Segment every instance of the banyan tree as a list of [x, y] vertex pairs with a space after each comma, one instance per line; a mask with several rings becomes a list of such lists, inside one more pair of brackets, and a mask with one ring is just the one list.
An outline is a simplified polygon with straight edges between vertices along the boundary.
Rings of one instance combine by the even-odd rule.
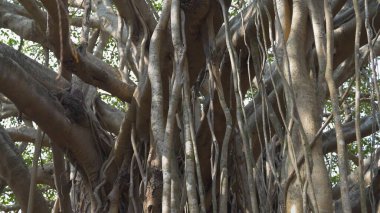
[[[14, 197], [14, 203], [1, 203], [0, 211], [45, 212], [192, 212], [380, 212], [380, 157], [379, 149], [380, 100], [378, 68], [380, 15], [379, 2], [373, 0], [204, 0], [0, 0], [0, 197], [10, 192]], [[49, 198], [43, 193], [47, 188], [54, 194]]]

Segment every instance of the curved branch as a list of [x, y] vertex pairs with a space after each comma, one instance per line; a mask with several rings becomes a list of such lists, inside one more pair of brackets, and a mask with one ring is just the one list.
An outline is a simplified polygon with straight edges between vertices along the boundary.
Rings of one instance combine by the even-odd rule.
[[[334, 68], [336, 67], [346, 59], [351, 56], [354, 52], [354, 43], [355, 37], [355, 33], [356, 25], [354, 15], [352, 16], [354, 17], [334, 30], [334, 61]], [[380, 24], [380, 16], [375, 14], [377, 14], [380, 12], [380, 8], [377, 5], [377, 1], [370, 1], [369, 10], [369, 19], [373, 21], [373, 25], [375, 33], [379, 30]], [[362, 35], [360, 42], [360, 46], [367, 43], [367, 38]], [[365, 34], [364, 18], [363, 21], [361, 34]], [[364, 10], [362, 10], [362, 16], [364, 16]]]
[[97, 118], [99, 119], [103, 128], [115, 134], [118, 134], [123, 120], [124, 113], [112, 107], [104, 102], [99, 98], [98, 97], [95, 101], [95, 105], [94, 105]]
[[[365, 172], [364, 175], [364, 181], [366, 186], [365, 190], [366, 202], [367, 209], [371, 209], [373, 213], [376, 210], [369, 208], [377, 205], [380, 198], [380, 178], [379, 161], [380, 153], [378, 148], [372, 156], [364, 160], [363, 164], [363, 168]], [[359, 197], [360, 196], [359, 189], [359, 173], [358, 168], [349, 176], [350, 192], [349, 190], [350, 201], [351, 207], [353, 212], [360, 212], [361, 203]], [[335, 200], [335, 212], [342, 212], [342, 206], [339, 192], [340, 186], [339, 184], [333, 188], [333, 192]], [[371, 200], [377, 202], [371, 205]]]
[[[98, 173], [102, 163], [97, 153], [91, 132], [91, 130], [70, 122], [64, 113], [64, 109], [57, 99], [35, 80], [29, 76], [21, 66], [12, 60], [0, 53], [0, 91], [10, 99], [17, 107], [20, 111], [36, 122], [49, 137], [63, 149], [68, 151], [81, 168], [90, 181], [95, 181], [98, 177]], [[18, 85], [16, 88], [14, 85]]]
[[35, 0], [19, 0], [19, 1], [28, 12], [38, 24], [42, 31], [45, 32], [46, 30], [46, 13], [41, 10]]
[[13, 116], [17, 116], [19, 114], [17, 109], [15, 105], [10, 103], [4, 103], [0, 102], [0, 120], [8, 118]]
[[[146, 1], [126, 0], [116, 0], [118, 1], [114, 1], [114, 3], [121, 17], [125, 20], [130, 20], [136, 22], [138, 22], [138, 18], [137, 18], [132, 6], [131, 1], [135, 1], [136, 7], [140, 12], [141, 13], [144, 20], [148, 27], [149, 32], [153, 32], [155, 27], [157, 24], [157, 22], [154, 17], [153, 13], [150, 8]], [[138, 23], [134, 23], [135, 26], [138, 26]]]
[[[86, 52], [82, 52], [73, 48], [70, 40], [70, 36], [66, 36], [63, 45], [63, 63], [65, 70], [75, 74], [85, 82], [100, 88], [116, 96], [125, 101], [130, 101], [136, 86], [133, 84], [127, 84], [118, 79], [115, 71], [111, 66], [90, 54]], [[60, 48], [57, 19], [57, 9], [54, 1], [43, 1], [50, 15], [52, 15], [52, 22], [56, 24], [48, 27], [51, 31], [48, 41], [46, 38], [45, 33], [41, 31], [34, 20], [27, 17], [8, 12], [21, 9], [16, 6], [9, 4], [4, 8], [0, 7], [0, 27], [8, 28], [25, 39], [36, 42], [48, 47], [53, 50], [56, 56], [60, 56], [59, 52]], [[64, 28], [68, 28], [67, 14], [65, 12], [62, 17], [64, 17], [62, 24]], [[15, 10], [7, 10], [12, 6], [14, 6]]]
[[34, 20], [27, 16], [24, 16], [26, 11], [23, 10], [23, 8], [9, 3], [5, 3], [2, 1], [0, 1], [0, 27], [12, 30], [14, 32], [23, 38], [29, 40], [42, 44], [43, 46], [47, 46], [47, 43], [44, 34], [40, 29], [35, 20]]
[[56, 80], [57, 76], [57, 73], [39, 63], [16, 50], [4, 44], [0, 44], [0, 54], [4, 55], [10, 58], [18, 64], [22, 66], [25, 71], [33, 78], [41, 84], [50, 91], [54, 93], [58, 93], [64, 89], [69, 88], [70, 86], [69, 82], [62, 78]]
[[[373, 133], [378, 132], [379, 128], [377, 124], [377, 119], [379, 119], [380, 117], [380, 113], [378, 113], [374, 116], [366, 116], [360, 119], [360, 130], [362, 137], [364, 137], [368, 136]], [[322, 135], [323, 143], [323, 151], [325, 154], [331, 152], [336, 151], [336, 148], [337, 140], [335, 136], [335, 129], [332, 129]], [[350, 121], [352, 122], [347, 123], [342, 126], [345, 144], [349, 144], [353, 142], [356, 141], [355, 125], [355, 121]]]
[[21, 6], [14, 4], [8, 2], [3, 0], [0, 0], [0, 11], [6, 12], [22, 16], [29, 18], [31, 18], [30, 14]]
[[[48, 165], [40, 166], [37, 168], [36, 181], [37, 184], [42, 184], [47, 185], [53, 188], [55, 187], [54, 183], [53, 174], [54, 173], [53, 169], [53, 165], [51, 164], [46, 164]], [[29, 168], [30, 173], [32, 169], [33, 168]]]
[[[13, 141], [22, 142], [30, 142], [34, 143], [37, 137], [37, 130], [33, 128], [25, 126], [20, 126], [16, 127], [8, 128], [6, 130], [10, 137]], [[49, 146], [50, 146], [49, 142], [49, 138], [46, 136], [45, 136], [42, 141], [42, 146], [48, 147]]]
[[134, 91], [137, 86], [133, 83], [125, 83], [117, 78], [115, 70], [109, 65], [98, 58], [90, 54], [80, 54], [79, 59], [79, 63], [74, 66], [72, 71], [79, 77], [85, 82], [94, 86], [102, 89], [109, 92], [113, 95], [119, 98], [124, 101], [131, 102]]
[[[6, 133], [2, 127], [0, 127], [0, 152], [2, 153], [0, 156], [0, 177], [5, 180], [10, 187], [14, 193], [18, 202], [21, 206], [22, 211], [25, 212], [27, 211], [28, 203], [30, 179], [30, 174], [22, 159], [20, 155], [18, 155], [15, 147]], [[47, 202], [39, 191], [36, 191], [34, 198], [34, 204], [33, 212], [49, 213], [49, 211]]]
[[[77, 27], [82, 27], [82, 25], [83, 17], [71, 17], [70, 20], [70, 25]], [[100, 29], [100, 26], [101, 24], [99, 19], [95, 17], [90, 17], [89, 22], [89, 26], [92, 28], [96, 28]]]
[[9, 206], [0, 204], [0, 211], [8, 212], [13, 211], [17, 212], [19, 211], [21, 207], [18, 205], [11, 205]]

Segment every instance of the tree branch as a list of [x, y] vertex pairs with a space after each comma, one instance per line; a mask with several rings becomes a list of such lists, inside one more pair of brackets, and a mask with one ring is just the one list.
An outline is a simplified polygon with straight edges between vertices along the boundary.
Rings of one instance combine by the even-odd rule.
[[12, 211], [16, 211], [16, 212], [22, 208], [18, 205], [4, 205], [0, 204], [0, 211], [8, 212]]
[[[371, 212], [376, 212], [376, 206], [380, 198], [380, 185], [379, 154], [379, 150], [377, 149], [372, 157], [364, 160], [363, 171], [364, 169], [364, 180], [366, 188], [365, 189], [366, 205], [368, 210], [371, 209]], [[350, 189], [349, 194], [351, 207], [353, 212], [360, 212], [361, 205], [359, 195], [360, 197], [359, 186], [359, 173], [357, 168], [349, 177]], [[334, 196], [337, 200], [335, 202], [335, 212], [342, 212], [342, 208], [341, 199], [339, 199], [339, 193], [336, 192], [339, 191], [340, 185], [337, 185], [333, 190]], [[371, 200], [376, 201], [372, 206]]]
[[[83, 168], [84, 175], [88, 177], [90, 182], [96, 180], [102, 163], [96, 150], [94, 140], [90, 129], [85, 128], [71, 122], [64, 113], [65, 110], [54, 95], [50, 93], [40, 84], [28, 75], [22, 67], [14, 61], [5, 56], [0, 53], [0, 91], [5, 95], [16, 105], [18, 109], [29, 117], [38, 124], [45, 133], [56, 143], [63, 149], [68, 151], [79, 166]], [[13, 86], [17, 84], [17, 88]]]
[[[30, 142], [34, 143], [37, 137], [37, 133], [36, 129], [30, 127], [24, 126], [20, 126], [16, 127], [13, 127], [5, 129], [13, 141], [20, 142]], [[46, 136], [45, 136], [42, 141], [42, 146], [48, 147], [50, 146], [49, 142], [49, 138]]]
[[[20, 205], [23, 212], [27, 212], [28, 203], [30, 179], [30, 174], [21, 157], [17, 152], [15, 147], [6, 133], [4, 129], [0, 126], [0, 152], [2, 153], [0, 156], [0, 161], [2, 162], [0, 165], [0, 177], [5, 180], [15, 194], [17, 200]], [[47, 203], [40, 192], [36, 191], [34, 198], [34, 202], [35, 204], [33, 210], [35, 212], [48, 213], [49, 211]]]
[[[90, 54], [85, 51], [77, 51], [72, 45], [69, 36], [66, 36], [67, 41], [64, 42], [64, 51], [63, 64], [65, 68], [68, 71], [75, 74], [85, 82], [100, 88], [118, 97], [124, 101], [130, 101], [133, 95], [136, 85], [130, 83], [128, 84], [123, 82], [117, 78], [115, 70], [111, 66]], [[7, 4], [5, 8], [0, 7], [0, 26], [10, 29], [25, 39], [33, 41], [49, 47], [53, 50], [57, 58], [59, 58], [60, 43], [59, 42], [59, 34], [54, 31], [59, 31], [57, 28], [58, 24], [48, 28], [52, 30], [49, 41], [48, 43], [44, 32], [40, 31], [34, 20], [21, 16], [10, 13], [6, 10], [13, 5]], [[46, 2], [46, 4], [49, 14], [56, 13], [56, 6], [53, 0]], [[64, 22], [61, 24], [66, 24], [68, 28], [68, 22]], [[66, 12], [64, 15], [67, 17]], [[17, 9], [21, 10], [22, 8]]]
[[124, 113], [109, 105], [104, 102], [99, 98], [96, 98], [94, 108], [95, 106], [95, 111], [96, 115], [100, 122], [103, 128], [115, 134], [118, 134], [121, 126], [124, 115]]
[[31, 19], [23, 8], [19, 6], [2, 1], [0, 1], [0, 27], [9, 29], [11, 30], [23, 38], [29, 40], [42, 44], [43, 46], [47, 46], [47, 42], [45, 38], [44, 34], [40, 29], [35, 20]]
[[[379, 129], [378, 125], [376, 120], [380, 118], [380, 113], [378, 113], [374, 116], [366, 116], [360, 119], [360, 130], [362, 137], [365, 137], [369, 135], [378, 131]], [[331, 152], [336, 151], [336, 143], [337, 143], [335, 135], [335, 129], [332, 129], [322, 135], [323, 145], [323, 151], [325, 154]], [[352, 121], [347, 123], [342, 126], [344, 138], [344, 141], [348, 144], [352, 143], [352, 142], [356, 141], [355, 125], [355, 121]]]
[[46, 31], [46, 22], [47, 24], [46, 17], [46, 13], [42, 11], [35, 0], [18, 0], [28, 12], [38, 24], [43, 33], [44, 32]]

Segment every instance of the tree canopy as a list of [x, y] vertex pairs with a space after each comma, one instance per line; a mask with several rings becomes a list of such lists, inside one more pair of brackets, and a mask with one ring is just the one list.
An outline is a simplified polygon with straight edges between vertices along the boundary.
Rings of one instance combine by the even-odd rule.
[[164, 0], [0, 0], [0, 211], [9, 212], [165, 212], [380, 212], [380, 154], [379, 150], [380, 98], [378, 69], [380, 13], [379, 1], [371, 0]]

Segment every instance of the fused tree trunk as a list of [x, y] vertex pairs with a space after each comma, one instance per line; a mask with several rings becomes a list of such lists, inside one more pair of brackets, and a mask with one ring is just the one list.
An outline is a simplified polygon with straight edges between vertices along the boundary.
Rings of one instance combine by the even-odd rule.
[[[15, 195], [17, 206], [0, 205], [0, 210], [19, 209], [26, 212], [191, 212], [337, 212], [379, 211], [379, 178], [376, 172], [379, 152], [375, 143], [379, 126], [379, 93], [375, 59], [380, 53], [380, 44], [377, 38], [380, 25], [379, 6], [376, 0], [355, 1], [337, 0], [260, 0], [251, 2], [216, 0], [168, 0], [161, 2], [129, 0], [106, 1], [98, 0], [10, 1], [0, 0], [0, 40], [8, 39], [8, 44], [0, 43], [0, 120], [7, 128], [0, 131], [0, 189], [0, 194], [6, 185]], [[38, 152], [35, 153], [33, 169], [28, 169], [21, 155], [25, 148], [14, 146], [11, 142], [34, 143], [37, 151], [43, 148], [52, 151], [52, 161], [47, 170], [39, 162]], [[36, 184], [43, 184], [56, 191], [56, 200], [46, 200]], [[44, 59], [28, 57], [33, 54], [25, 48], [25, 43], [43, 49]], [[348, 152], [348, 144], [358, 143], [358, 156]], [[357, 91], [355, 104], [350, 104], [354, 82]], [[348, 162], [359, 164], [359, 170], [349, 173], [352, 168]], [[372, 142], [361, 143], [368, 135], [372, 135]], [[11, 33], [19, 36], [21, 41], [6, 36]], [[326, 159], [340, 162], [332, 166]], [[19, 46], [17, 51], [12, 44], [13, 39]], [[348, 119], [355, 114], [355, 122]], [[333, 175], [340, 177], [334, 183]]]

